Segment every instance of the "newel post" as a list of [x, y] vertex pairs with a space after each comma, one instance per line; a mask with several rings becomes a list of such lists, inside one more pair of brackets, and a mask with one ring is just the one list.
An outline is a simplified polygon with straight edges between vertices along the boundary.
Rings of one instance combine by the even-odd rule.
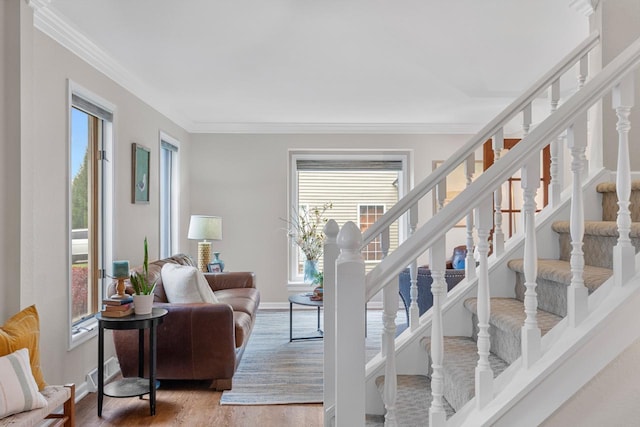
[[363, 314], [365, 306], [365, 263], [360, 251], [362, 244], [362, 236], [359, 229], [353, 222], [349, 221], [342, 228], [338, 234], [337, 241], [340, 253], [336, 263], [336, 326], [336, 354], [340, 353], [340, 357], [336, 359], [336, 368], [335, 373], [336, 427], [346, 427], [364, 425], [365, 417], [365, 320]]
[[339, 231], [339, 227], [335, 220], [331, 219], [326, 224], [324, 228], [325, 238], [323, 253], [323, 260], [324, 270], [323, 281], [324, 295], [323, 299], [324, 307], [324, 395], [323, 403], [324, 413], [324, 426], [328, 427], [332, 425], [332, 408], [335, 404], [335, 375], [336, 353], [335, 331], [336, 319], [336, 308], [335, 304], [336, 298], [336, 271], [335, 266], [339, 253], [339, 249], [337, 243], [337, 236]]

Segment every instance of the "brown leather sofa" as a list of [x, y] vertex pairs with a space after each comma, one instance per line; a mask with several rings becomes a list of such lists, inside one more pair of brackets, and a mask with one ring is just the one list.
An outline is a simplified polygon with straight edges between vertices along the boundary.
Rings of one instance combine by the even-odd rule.
[[[193, 260], [187, 255], [181, 254], [149, 263], [149, 276], [152, 281], [158, 279], [155, 290], [154, 307], [167, 308], [168, 314], [157, 330], [157, 362], [156, 373], [158, 379], [212, 380], [211, 387], [220, 390], [227, 390], [232, 388], [232, 378], [251, 334], [260, 300], [260, 295], [256, 287], [255, 275], [250, 272], [203, 273], [220, 303], [213, 304], [206, 303], [172, 304], [168, 302], [163, 286], [160, 271], [165, 262], [194, 266]], [[138, 330], [115, 331], [113, 333], [116, 351], [123, 377], [134, 377], [138, 375]], [[133, 289], [127, 283], [126, 292], [133, 293]], [[131, 270], [141, 272], [143, 267], [139, 266]], [[145, 338], [145, 347], [149, 344]], [[145, 364], [145, 374], [148, 368]]]

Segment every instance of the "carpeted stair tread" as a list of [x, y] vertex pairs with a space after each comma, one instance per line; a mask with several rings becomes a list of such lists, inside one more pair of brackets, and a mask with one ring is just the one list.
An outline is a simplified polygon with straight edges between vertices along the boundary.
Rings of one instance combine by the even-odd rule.
[[[597, 184], [596, 189], [597, 192], [602, 193], [611, 192], [615, 193], [616, 191], [616, 183], [614, 182], [604, 182]], [[640, 190], [640, 180], [632, 180], [631, 183], [631, 190]]]
[[[456, 412], [475, 396], [475, 369], [478, 361], [477, 344], [472, 338], [459, 336], [444, 337], [444, 357], [443, 366], [444, 388], [444, 397]], [[494, 354], [490, 352], [489, 361], [495, 378], [508, 367], [508, 363], [498, 357]], [[430, 353], [431, 347], [430, 337], [426, 337], [423, 342], [428, 353]], [[429, 358], [429, 370], [431, 373], [431, 361]]]
[[[584, 226], [584, 231], [585, 235], [604, 236], [618, 237], [617, 223], [614, 221], [585, 221]], [[552, 225], [553, 232], [561, 233], [570, 233], [570, 221], [555, 221]], [[631, 222], [630, 237], [640, 237], [640, 222]]]
[[[407, 426], [416, 427], [429, 425], [429, 409], [432, 399], [430, 379], [423, 375], [397, 375], [397, 382], [396, 410], [398, 426]], [[376, 377], [376, 385], [382, 397], [384, 390], [384, 376]], [[443, 403], [447, 418], [453, 415], [455, 411], [447, 401], [443, 398]]]
[[[538, 265], [537, 278], [544, 279], [556, 282], [560, 284], [570, 285], [571, 281], [571, 271], [569, 261], [550, 259], [538, 259]], [[585, 265], [583, 275], [584, 284], [589, 290], [590, 294], [613, 275], [613, 271], [610, 269]], [[508, 261], [508, 267], [515, 272], [524, 274], [524, 263], [523, 259], [513, 259]]]
[[[586, 265], [612, 269], [613, 267], [613, 253], [611, 249], [617, 244], [618, 236], [617, 225], [615, 221], [585, 221], [583, 243], [584, 261]], [[570, 260], [572, 248], [570, 230], [570, 225], [568, 221], [559, 221], [552, 224], [552, 229], [558, 233], [560, 254], [559, 259], [566, 261]], [[632, 222], [630, 229], [630, 239], [632, 244], [635, 248], [636, 253], [640, 251], [640, 222]]]
[[[491, 351], [507, 362], [511, 363], [521, 356], [521, 331], [526, 315], [524, 311], [524, 305], [522, 301], [511, 298], [491, 298], [490, 324], [491, 346]], [[543, 336], [563, 318], [552, 313], [538, 309], [537, 312], [537, 320]], [[473, 338], [477, 339], [478, 328], [477, 313], [477, 298], [470, 298], [464, 301], [464, 305], [473, 315], [472, 319], [473, 325]]]
[[[605, 182], [597, 185], [596, 190], [601, 194], [602, 200], [602, 220], [609, 221], [616, 221], [618, 206], [618, 201], [616, 191], [616, 186], [615, 182]], [[640, 180], [633, 180], [631, 183], [630, 205], [631, 219], [634, 222], [640, 222]]]

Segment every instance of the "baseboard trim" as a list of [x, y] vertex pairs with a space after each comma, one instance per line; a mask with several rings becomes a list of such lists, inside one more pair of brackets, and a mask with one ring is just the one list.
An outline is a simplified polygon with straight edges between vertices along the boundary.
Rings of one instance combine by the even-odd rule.
[[[90, 393], [94, 393], [97, 392], [98, 373], [97, 368], [95, 368], [86, 374], [84, 382], [76, 386], [76, 402], [80, 401], [83, 398]], [[116, 376], [120, 371], [119, 363], [116, 357], [111, 357], [104, 362], [104, 377], [105, 384]]]

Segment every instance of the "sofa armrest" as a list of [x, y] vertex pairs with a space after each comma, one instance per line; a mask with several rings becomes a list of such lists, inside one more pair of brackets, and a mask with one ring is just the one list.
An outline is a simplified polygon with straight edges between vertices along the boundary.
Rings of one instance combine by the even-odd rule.
[[[235, 360], [235, 328], [233, 310], [228, 304], [220, 303], [215, 304], [201, 303], [180, 304], [162, 303], [155, 303], [153, 307], [166, 308], [169, 312], [158, 327], [157, 342], [157, 378], [183, 378], [188, 379], [231, 378], [234, 372]], [[113, 331], [114, 342], [123, 377], [138, 376], [138, 331], [134, 330]], [[147, 372], [147, 363], [145, 359], [145, 372]], [[147, 339], [144, 347], [148, 346]]]
[[240, 288], [256, 288], [256, 283], [255, 274], [252, 272], [223, 272], [221, 273], [204, 273], [206, 279], [213, 291], [217, 291], [225, 289]]

